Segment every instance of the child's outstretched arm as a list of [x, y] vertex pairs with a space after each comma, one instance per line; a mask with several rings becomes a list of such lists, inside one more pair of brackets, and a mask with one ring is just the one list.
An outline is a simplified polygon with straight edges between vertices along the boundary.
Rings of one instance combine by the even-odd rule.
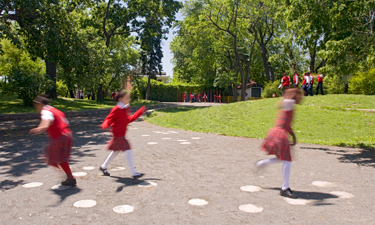
[[128, 115], [129, 123], [134, 121], [138, 118], [146, 111], [146, 107], [144, 106], [143, 106], [133, 114], [129, 116]]
[[101, 126], [102, 130], [103, 130], [110, 127], [113, 123], [115, 115], [115, 111], [113, 108], [110, 113], [105, 119]]

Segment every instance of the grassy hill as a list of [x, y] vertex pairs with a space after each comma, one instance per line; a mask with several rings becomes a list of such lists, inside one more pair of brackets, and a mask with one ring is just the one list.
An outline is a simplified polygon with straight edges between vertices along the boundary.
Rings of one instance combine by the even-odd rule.
[[[363, 111], [357, 109], [375, 109], [375, 96], [351, 95], [328, 95], [322, 96], [318, 96], [308, 97], [304, 98], [302, 104], [297, 106], [293, 126], [298, 142], [329, 145], [360, 147], [375, 147], [375, 113]], [[160, 126], [180, 129], [201, 132], [205, 132], [231, 136], [238, 136], [256, 138], [265, 138], [268, 131], [274, 124], [277, 112], [276, 103], [281, 99], [263, 99], [229, 104], [207, 108], [178, 108], [161, 110], [152, 114], [146, 121]]]

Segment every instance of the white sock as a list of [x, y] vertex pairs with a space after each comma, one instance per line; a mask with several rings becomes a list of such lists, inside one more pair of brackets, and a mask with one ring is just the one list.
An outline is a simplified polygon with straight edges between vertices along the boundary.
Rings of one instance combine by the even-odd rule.
[[256, 165], [258, 167], [262, 167], [267, 166], [273, 164], [279, 163], [283, 163], [284, 161], [277, 158], [273, 158], [269, 159], [265, 159], [257, 162]]
[[107, 168], [110, 163], [119, 153], [119, 151], [112, 151], [109, 155], [106, 160], [102, 165], [101, 168], [103, 169], [107, 169]]
[[132, 150], [126, 150], [125, 153], [126, 158], [130, 169], [130, 171], [132, 175], [132, 176], [139, 175], [139, 173], [137, 172], [133, 162], [132, 154]]
[[284, 161], [283, 167], [282, 169], [283, 177], [283, 181], [282, 190], [285, 190], [289, 188], [289, 182], [291, 166], [291, 162], [289, 161]]

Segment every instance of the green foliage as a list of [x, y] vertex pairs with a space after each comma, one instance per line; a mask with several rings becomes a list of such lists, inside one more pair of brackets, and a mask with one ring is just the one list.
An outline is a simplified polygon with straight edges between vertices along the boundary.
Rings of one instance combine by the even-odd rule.
[[262, 97], [265, 98], [269, 98], [273, 97], [274, 92], [278, 97], [282, 96], [282, 90], [279, 88], [280, 82], [281, 81], [277, 80], [273, 82], [271, 81], [265, 84], [265, 86], [262, 93]]
[[[375, 118], [375, 114], [357, 110], [356, 109], [375, 109], [375, 96], [345, 95], [320, 95], [303, 99], [302, 105], [297, 105], [293, 125], [293, 129], [296, 135], [298, 143], [360, 147], [375, 147], [375, 139], [373, 133], [375, 127], [374, 122]], [[269, 129], [274, 125], [275, 118], [277, 114], [277, 109], [275, 106], [279, 99], [264, 99], [259, 100], [228, 104], [220, 106], [204, 108], [190, 108], [168, 109], [158, 110], [159, 115], [145, 120], [156, 125], [170, 128], [174, 128], [199, 132], [204, 132], [232, 136], [236, 136], [256, 138], [265, 138]], [[353, 110], [345, 110], [350, 107]]]
[[[181, 93], [185, 92], [187, 93], [192, 92], [197, 93], [195, 92], [200, 92], [204, 90], [204, 87], [197, 85], [190, 84], [174, 83], [165, 84], [161, 82], [151, 79], [150, 94], [150, 100], [156, 101], [171, 102], [176, 102], [177, 100], [177, 92]], [[139, 93], [140, 99], [144, 99], [146, 95], [147, 83], [147, 78], [144, 78], [138, 82], [137, 86], [133, 87], [133, 88], [132, 92]]]
[[56, 83], [57, 91], [57, 95], [63, 97], [65, 97], [65, 95], [66, 97], [68, 90], [69, 92], [68, 87], [64, 82], [63, 80], [58, 80]]
[[325, 76], [323, 84], [324, 92], [328, 94], [340, 94], [344, 93], [344, 85], [340, 77], [340, 76], [335, 75], [331, 75], [326, 77]]
[[352, 77], [349, 81], [349, 93], [356, 94], [375, 95], [375, 68], [365, 72], [357, 72], [355, 76]]

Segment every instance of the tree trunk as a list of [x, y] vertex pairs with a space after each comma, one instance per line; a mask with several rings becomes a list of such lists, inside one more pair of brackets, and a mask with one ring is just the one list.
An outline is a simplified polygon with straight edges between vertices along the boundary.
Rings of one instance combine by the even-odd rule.
[[73, 90], [71, 90], [69, 91], [70, 95], [70, 98], [75, 98], [75, 96]]
[[268, 60], [267, 53], [266, 45], [260, 43], [260, 44], [262, 51], [261, 56], [262, 54], [262, 59], [264, 67], [267, 80], [270, 81], [270, 80], [274, 81], [274, 78], [270, 72], [268, 64]]
[[104, 85], [100, 84], [99, 85], [97, 91], [97, 100], [101, 101], [105, 99], [104, 98], [102, 91], [102, 86]]
[[146, 96], [145, 100], [149, 100], [150, 96], [150, 85], [151, 75], [148, 75], [148, 81], [146, 91]]
[[47, 93], [48, 94], [50, 98], [57, 98], [56, 85], [56, 66], [54, 62], [45, 60], [46, 68], [46, 72], [50, 79], [51, 79], [52, 83], [51, 88], [50, 86], [48, 90]]
[[345, 83], [344, 86], [344, 92], [343, 90], [344, 94], [348, 94], [348, 83]]
[[315, 56], [311, 56], [310, 63], [310, 71], [311, 73], [315, 73]]

